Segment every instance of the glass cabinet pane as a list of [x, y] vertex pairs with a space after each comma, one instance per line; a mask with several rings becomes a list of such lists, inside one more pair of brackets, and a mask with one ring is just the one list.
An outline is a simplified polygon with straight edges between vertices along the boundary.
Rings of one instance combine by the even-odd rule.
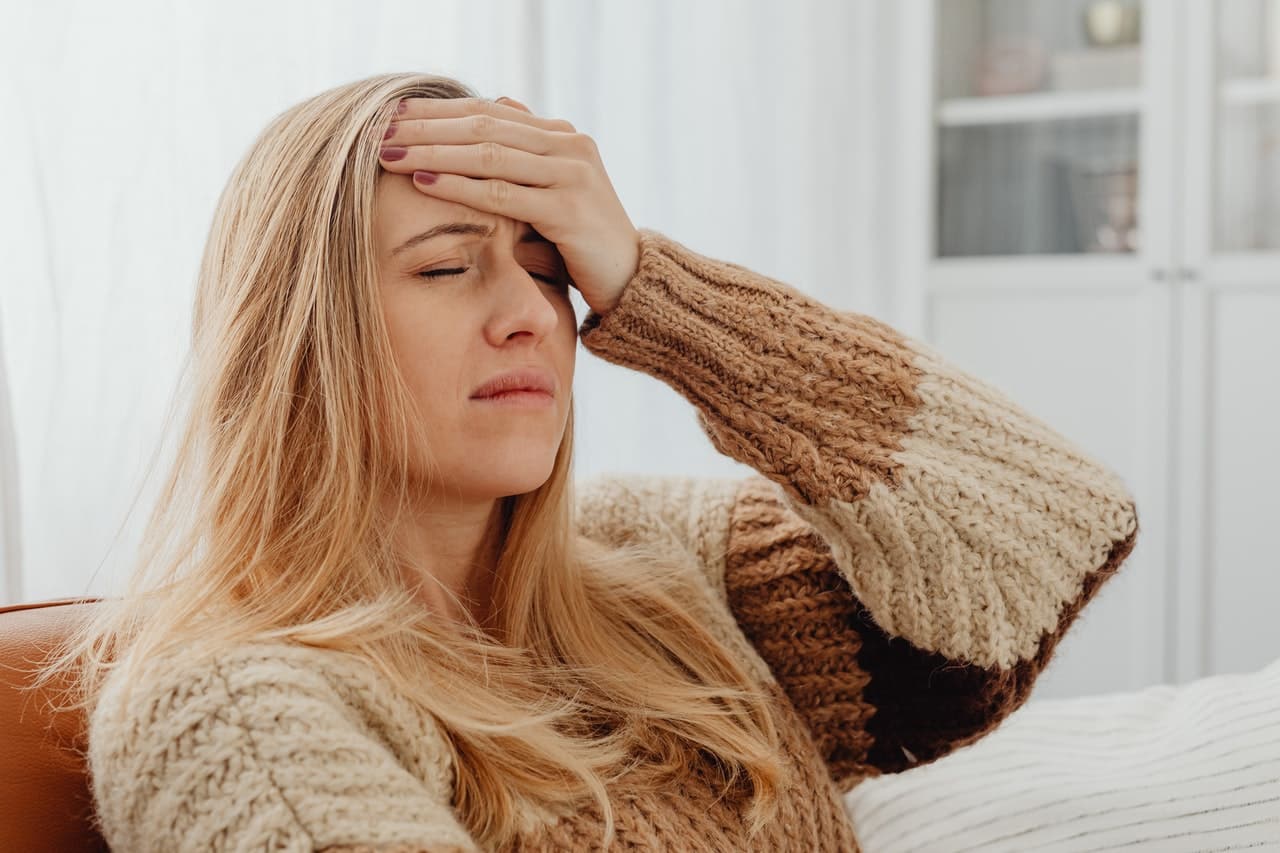
[[937, 94], [937, 257], [1136, 251], [1141, 246], [1138, 215], [1141, 37], [1141, 2], [1120, 0], [936, 0]]
[[1219, 252], [1280, 250], [1280, 0], [1218, 0], [1217, 8], [1216, 121], [1214, 243]]

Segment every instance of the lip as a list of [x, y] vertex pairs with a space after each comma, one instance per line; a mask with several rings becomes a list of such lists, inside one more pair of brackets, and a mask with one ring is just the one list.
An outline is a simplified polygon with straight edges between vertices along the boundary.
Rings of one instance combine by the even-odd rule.
[[542, 368], [528, 367], [498, 373], [472, 391], [471, 399], [486, 399], [505, 392], [518, 391], [540, 392], [553, 397], [556, 395], [556, 385], [554, 375]]

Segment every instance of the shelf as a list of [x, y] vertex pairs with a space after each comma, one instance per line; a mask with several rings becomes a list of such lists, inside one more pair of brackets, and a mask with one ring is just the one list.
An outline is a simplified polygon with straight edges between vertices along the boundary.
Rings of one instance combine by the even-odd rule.
[[1006, 124], [1118, 115], [1131, 115], [1140, 112], [1143, 101], [1142, 91], [1138, 89], [1104, 90], [1063, 92], [1046, 92], [1005, 96], [947, 99], [936, 106], [936, 117], [939, 125], [945, 127]]
[[1258, 105], [1273, 104], [1280, 105], [1280, 78], [1272, 77], [1261, 77], [1257, 78], [1237, 78], [1224, 82], [1221, 87], [1223, 102], [1230, 105]]
[[933, 294], [977, 290], [1003, 290], [1026, 293], [1038, 293], [1048, 291], [1121, 291], [1143, 286], [1148, 277], [1146, 260], [1136, 252], [1121, 253], [1080, 253], [1052, 255], [995, 255], [931, 258], [926, 265], [925, 291]]

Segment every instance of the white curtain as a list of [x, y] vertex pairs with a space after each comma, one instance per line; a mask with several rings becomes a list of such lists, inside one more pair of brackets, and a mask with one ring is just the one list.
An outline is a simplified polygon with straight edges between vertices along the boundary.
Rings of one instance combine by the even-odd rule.
[[[195, 271], [216, 198], [233, 164], [272, 115], [314, 92], [359, 77], [392, 70], [424, 70], [461, 78], [487, 96], [512, 95], [541, 114], [567, 118], [597, 140], [620, 197], [637, 225], [657, 228], [696, 249], [787, 281], [836, 307], [894, 317], [881, 228], [891, 193], [880, 184], [892, 80], [884, 70], [887, 20], [872, 0], [605, 3], [586, 0], [319, 2], [27, 2], [0, 9], [0, 188], [0, 483], [0, 602], [114, 592], [127, 572], [166, 459], [157, 450], [187, 343]], [[602, 471], [703, 474], [745, 473], [746, 469], [715, 453], [696, 425], [692, 406], [656, 380], [603, 362], [578, 349], [578, 477]]]

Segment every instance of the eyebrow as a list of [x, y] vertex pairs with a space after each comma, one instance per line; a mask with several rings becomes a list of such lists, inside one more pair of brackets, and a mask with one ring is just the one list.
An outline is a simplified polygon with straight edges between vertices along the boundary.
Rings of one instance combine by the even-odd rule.
[[[495, 227], [482, 225], [475, 223], [454, 222], [435, 226], [409, 238], [391, 252], [392, 257], [434, 238], [447, 235], [474, 235], [486, 238], [492, 236]], [[530, 224], [517, 242], [522, 244], [531, 243], [548, 243], [552, 242], [538, 232]]]

